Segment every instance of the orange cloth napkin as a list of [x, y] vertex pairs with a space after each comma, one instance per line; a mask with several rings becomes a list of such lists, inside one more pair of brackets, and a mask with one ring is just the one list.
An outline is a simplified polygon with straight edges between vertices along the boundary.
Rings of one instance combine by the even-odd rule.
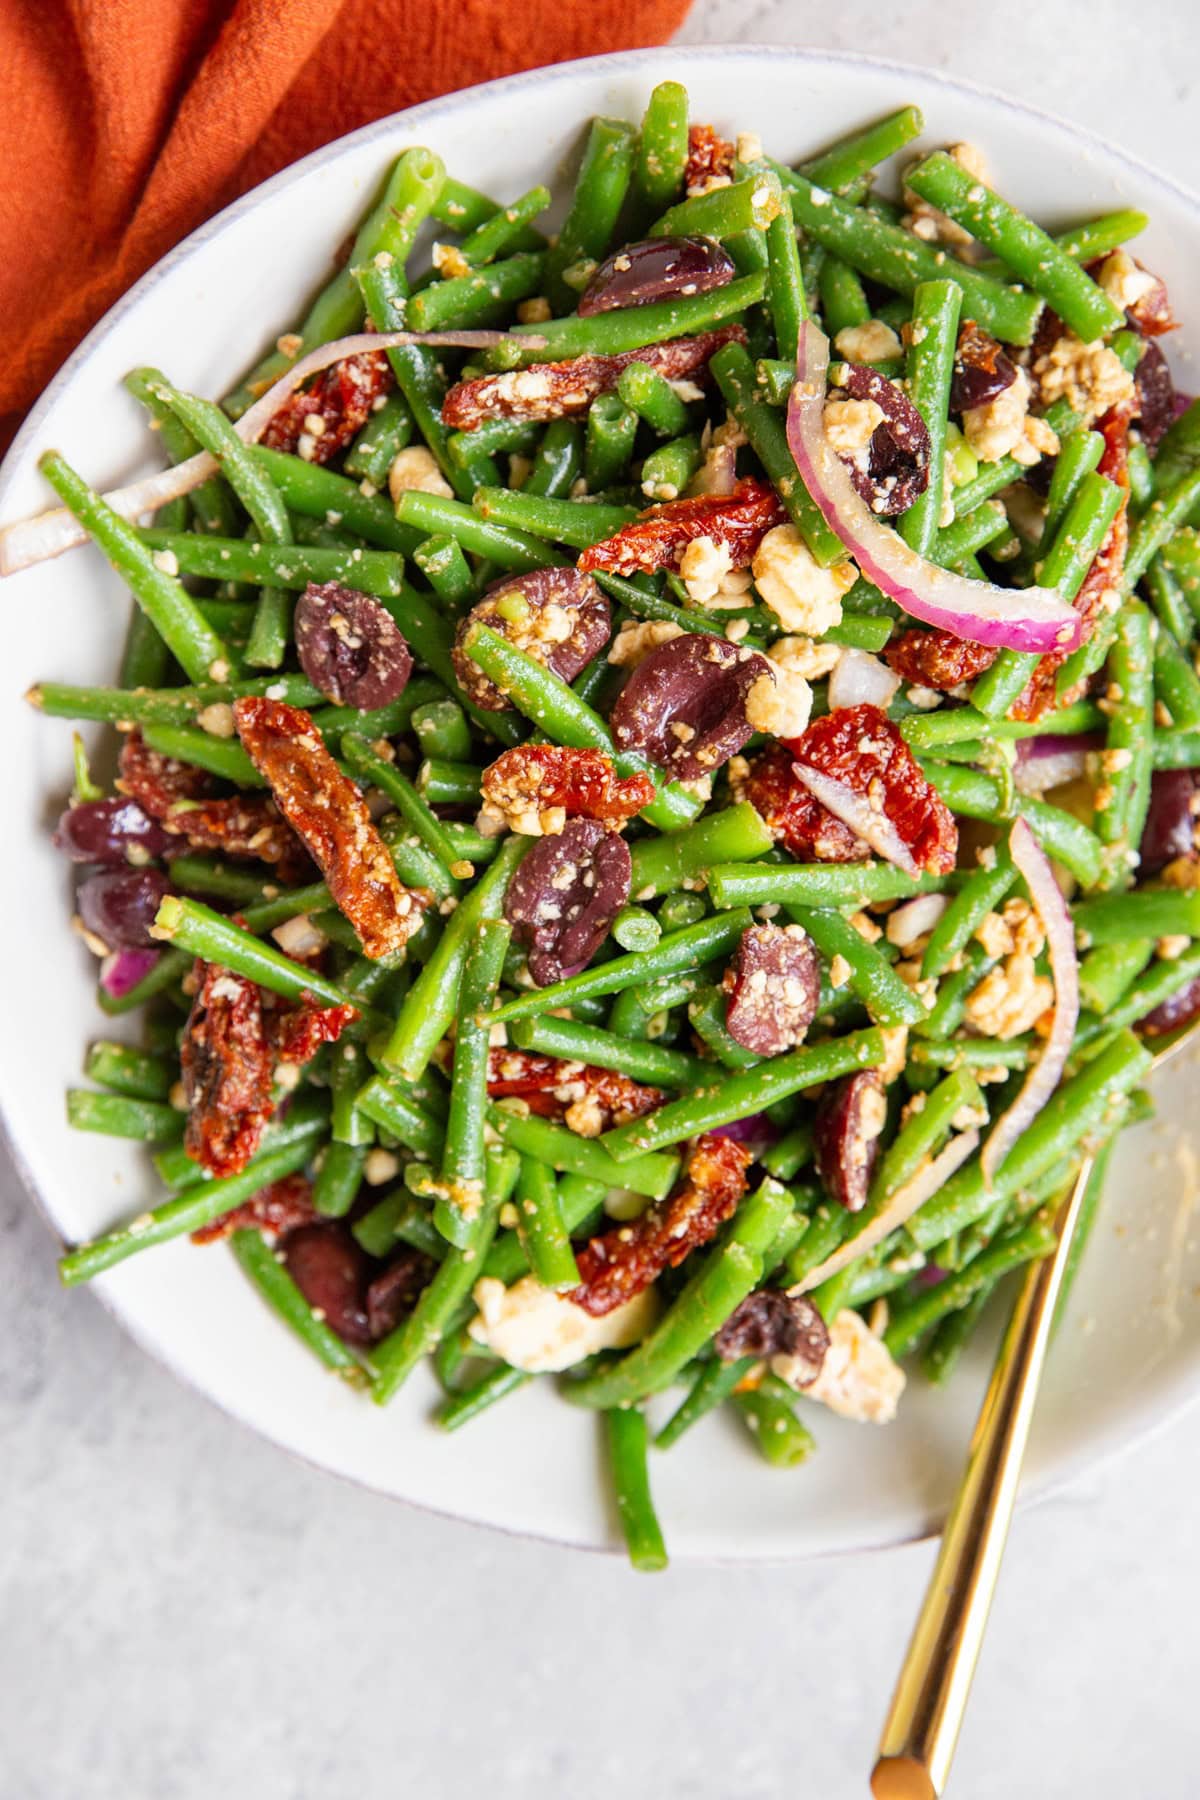
[[680, 24], [690, 0], [225, 0], [223, 0], [4, 0], [0, 7], [0, 60], [5, 90], [0, 115], [0, 310], [8, 346], [0, 367], [0, 445], [86, 329], [129, 284], [179, 239], [239, 194], [325, 142], [408, 104], [510, 72], [613, 49], [661, 42]]

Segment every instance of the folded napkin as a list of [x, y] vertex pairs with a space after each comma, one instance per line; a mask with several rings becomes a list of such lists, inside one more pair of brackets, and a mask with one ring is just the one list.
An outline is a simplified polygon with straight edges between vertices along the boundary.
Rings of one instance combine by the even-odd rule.
[[137, 0], [6, 0], [0, 8], [0, 63], [6, 87], [0, 117], [0, 302], [9, 350], [0, 366], [0, 447], [10, 438], [19, 418], [90, 325], [133, 280], [183, 236], [242, 192], [330, 139], [419, 100], [511, 72], [584, 55], [663, 41], [680, 24], [689, 0], [426, 0]]

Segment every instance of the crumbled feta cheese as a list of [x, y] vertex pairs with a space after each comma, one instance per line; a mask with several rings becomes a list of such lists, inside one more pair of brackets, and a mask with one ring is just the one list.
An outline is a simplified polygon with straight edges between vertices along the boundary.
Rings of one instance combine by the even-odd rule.
[[745, 709], [747, 719], [755, 731], [781, 738], [798, 738], [808, 726], [812, 705], [812, 692], [808, 681], [785, 660], [778, 661], [770, 652], [767, 657], [770, 668], [756, 679], [746, 696]]
[[398, 502], [405, 491], [417, 491], [453, 498], [453, 490], [445, 479], [431, 451], [423, 445], [411, 445], [400, 451], [392, 462], [388, 477], [388, 487], [393, 501]]
[[886, 420], [883, 410], [875, 400], [840, 397], [835, 395], [824, 402], [823, 424], [826, 437], [834, 451], [861, 471], [867, 471], [872, 436], [877, 427]]
[[740, 132], [736, 139], [736, 153], [738, 161], [745, 163], [761, 161], [764, 153], [761, 137], [755, 132]]
[[469, 276], [472, 272], [472, 266], [465, 258], [457, 246], [435, 242], [432, 247], [431, 256], [432, 265], [439, 275], [445, 278]]
[[797, 1356], [777, 1355], [771, 1359], [772, 1372], [804, 1393], [806, 1399], [819, 1401], [841, 1416], [857, 1422], [888, 1423], [894, 1418], [907, 1378], [884, 1345], [858, 1313], [846, 1307], [837, 1314], [830, 1327], [830, 1342], [820, 1374], [814, 1383], [803, 1385], [810, 1365]]
[[1031, 391], [1028, 375], [1018, 367], [1015, 381], [983, 405], [967, 409], [962, 416], [964, 434], [971, 449], [981, 462], [994, 463], [1009, 455], [1024, 466], [1033, 466], [1044, 453], [1054, 454], [1058, 448], [1058, 438], [1044, 420], [1028, 416]]
[[1008, 1039], [1029, 1031], [1054, 1002], [1054, 988], [1051, 978], [1037, 974], [1035, 958], [1026, 952], [1015, 951], [978, 983], [966, 1000], [965, 1017], [970, 1027], [985, 1036]]
[[1090, 424], [1113, 406], [1133, 397], [1135, 381], [1112, 349], [1099, 342], [1086, 344], [1071, 332], [1064, 332], [1032, 365], [1042, 404], [1047, 407], [1064, 398], [1073, 411], [1082, 415], [1082, 423]]
[[363, 1178], [369, 1186], [383, 1185], [395, 1179], [399, 1172], [400, 1165], [399, 1158], [392, 1152], [375, 1146], [368, 1152], [363, 1165]]
[[787, 636], [775, 640], [771, 647], [771, 656], [773, 661], [811, 682], [830, 674], [837, 666], [843, 653], [843, 647], [837, 644], [819, 643], [805, 636]]
[[628, 1347], [647, 1333], [658, 1311], [658, 1300], [651, 1287], [606, 1315], [597, 1318], [527, 1275], [508, 1288], [492, 1277], [477, 1281], [472, 1295], [479, 1312], [468, 1328], [473, 1340], [488, 1347], [512, 1366], [531, 1373], [558, 1372], [603, 1349]]
[[235, 729], [235, 721], [232, 706], [226, 702], [213, 702], [199, 711], [196, 716], [196, 722], [204, 732], [219, 738], [228, 739], [233, 737]]
[[1124, 249], [1116, 249], [1106, 258], [1099, 271], [1098, 283], [1114, 304], [1124, 311], [1131, 309], [1159, 286], [1157, 278], [1139, 267]]
[[608, 652], [607, 661], [617, 666], [634, 669], [654, 650], [664, 643], [684, 634], [681, 627], [671, 621], [651, 620], [646, 621], [626, 620], [622, 625]]
[[549, 300], [543, 296], [534, 296], [518, 303], [516, 310], [518, 321], [527, 324], [548, 322], [553, 316]]
[[326, 935], [312, 921], [307, 914], [302, 913], [289, 918], [273, 929], [271, 935], [280, 948], [289, 956], [298, 959], [317, 954], [325, 949], [328, 942]]
[[708, 604], [720, 594], [723, 579], [731, 572], [733, 566], [732, 557], [728, 547], [709, 536], [703, 536], [688, 542], [680, 557], [679, 572], [690, 598], [698, 604]]
[[[902, 221], [905, 228], [924, 241], [971, 249], [975, 249], [975, 241], [969, 232], [935, 207], [905, 186], [903, 193], [904, 203], [909, 209]], [[978, 184], [989, 185], [988, 167], [983, 152], [974, 144], [963, 142], [950, 147], [949, 154]]]
[[898, 358], [902, 353], [901, 341], [896, 332], [882, 320], [870, 319], [861, 324], [845, 327], [837, 333], [834, 342], [837, 353], [847, 361], [858, 363], [875, 363]]
[[179, 576], [179, 565], [177, 557], [174, 552], [168, 549], [160, 549], [153, 553], [152, 560], [155, 567], [160, 571], [172, 577]]
[[774, 527], [763, 538], [753, 559], [753, 576], [760, 595], [788, 631], [819, 637], [842, 620], [841, 598], [857, 578], [854, 566], [847, 561], [824, 569], [814, 559], [796, 528], [791, 523]]

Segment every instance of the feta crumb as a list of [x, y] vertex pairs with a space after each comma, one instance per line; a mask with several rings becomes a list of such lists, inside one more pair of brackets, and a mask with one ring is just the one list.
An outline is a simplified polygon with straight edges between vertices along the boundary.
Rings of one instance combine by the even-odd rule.
[[1042, 404], [1046, 407], [1063, 398], [1073, 411], [1082, 415], [1082, 424], [1089, 425], [1113, 406], [1133, 398], [1135, 381], [1112, 349], [1099, 342], [1086, 344], [1073, 333], [1065, 331], [1032, 365]]
[[723, 578], [731, 572], [733, 565], [731, 553], [727, 547], [707, 535], [688, 542], [680, 557], [679, 572], [690, 598], [699, 605], [707, 604], [719, 596]]
[[898, 334], [882, 320], [870, 319], [861, 324], [846, 327], [837, 333], [834, 342], [838, 354], [846, 360], [857, 363], [874, 363], [896, 359], [902, 355], [902, 346]]
[[964, 434], [971, 449], [981, 462], [994, 463], [1009, 455], [1025, 467], [1040, 462], [1042, 454], [1058, 452], [1058, 438], [1044, 420], [1029, 416], [1030, 383], [1025, 370], [1018, 367], [1015, 380], [986, 404], [965, 410], [962, 416]]
[[489, 1347], [509, 1365], [531, 1373], [558, 1372], [605, 1348], [625, 1348], [641, 1339], [651, 1327], [660, 1305], [651, 1287], [606, 1315], [597, 1318], [527, 1275], [508, 1288], [497, 1279], [485, 1277], [476, 1283], [472, 1296], [479, 1312], [468, 1328], [472, 1340]]
[[626, 620], [622, 625], [608, 652], [607, 661], [615, 666], [635, 669], [655, 648], [684, 634], [681, 627], [670, 621], [651, 620], [647, 621]]
[[445, 479], [431, 451], [425, 445], [412, 445], [400, 451], [392, 462], [388, 477], [388, 488], [393, 501], [398, 502], [405, 491], [418, 491], [453, 498], [453, 490]]
[[226, 702], [213, 702], [199, 711], [196, 716], [196, 722], [204, 732], [219, 738], [228, 739], [233, 737], [235, 729], [235, 721], [232, 706]]
[[457, 246], [435, 242], [432, 247], [431, 256], [432, 265], [441, 277], [448, 278], [469, 276], [472, 272], [472, 266], [465, 258]]
[[274, 940], [287, 955], [298, 959], [317, 954], [326, 948], [329, 939], [312, 921], [308, 915], [302, 913], [285, 920], [270, 932]]
[[1116, 249], [1106, 258], [1099, 271], [1098, 284], [1115, 305], [1123, 311], [1130, 310], [1159, 286], [1157, 278], [1139, 267], [1124, 249]]
[[528, 324], [548, 322], [553, 316], [549, 301], [545, 296], [534, 296], [518, 303], [516, 313], [519, 322]]
[[774, 1374], [802, 1391], [807, 1399], [819, 1401], [839, 1415], [857, 1422], [888, 1423], [894, 1418], [907, 1378], [884, 1345], [858, 1313], [846, 1307], [837, 1314], [830, 1327], [830, 1342], [820, 1374], [814, 1383], [802, 1385], [808, 1366], [802, 1359], [784, 1355], [773, 1356], [770, 1363]]
[[363, 1178], [369, 1186], [383, 1185], [395, 1179], [399, 1172], [400, 1163], [396, 1153], [376, 1147], [370, 1150], [363, 1164]]
[[752, 562], [754, 581], [764, 602], [774, 611], [786, 630], [817, 638], [842, 621], [842, 597], [854, 583], [857, 572], [848, 560], [824, 569], [815, 560], [793, 524], [777, 525], [763, 537]]
[[746, 696], [745, 709], [747, 719], [755, 731], [780, 738], [798, 738], [807, 727], [812, 709], [812, 691], [808, 681], [785, 660], [777, 661], [772, 653], [767, 654], [769, 669], [756, 679]]
[[965, 1015], [968, 1024], [982, 1035], [1006, 1039], [1020, 1035], [1032, 1029], [1054, 1002], [1054, 986], [1049, 977], [1037, 975], [1034, 956], [1015, 950], [973, 989], [966, 1002]]
[[179, 564], [176, 554], [168, 549], [161, 549], [153, 552], [152, 559], [155, 568], [171, 577], [179, 576]]

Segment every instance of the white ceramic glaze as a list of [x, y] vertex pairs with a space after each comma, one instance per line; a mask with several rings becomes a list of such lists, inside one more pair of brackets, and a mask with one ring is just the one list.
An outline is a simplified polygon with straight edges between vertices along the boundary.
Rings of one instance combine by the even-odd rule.
[[[1200, 245], [1199, 203], [1176, 186], [1082, 132], [1008, 100], [928, 73], [845, 56], [742, 46], [651, 51], [560, 66], [435, 101], [355, 134], [280, 175], [189, 238], [114, 308], [70, 361], [28, 420], [0, 475], [0, 518], [16, 519], [49, 503], [34, 458], [53, 445], [102, 486], [146, 469], [153, 446], [119, 380], [133, 365], [152, 362], [184, 386], [218, 395], [296, 314], [396, 153], [411, 142], [430, 143], [456, 175], [506, 200], [563, 167], [592, 113], [638, 117], [653, 83], [670, 75], [689, 86], [695, 117], [760, 133], [770, 153], [792, 162], [848, 128], [911, 101], [924, 107], [929, 146], [968, 137], [985, 146], [1001, 188], [1052, 226], [1132, 204], [1152, 214], [1143, 255], [1168, 280], [1185, 314]], [[541, 1390], [526, 1390], [449, 1439], [427, 1423], [435, 1384], [423, 1369], [384, 1413], [324, 1375], [261, 1306], [226, 1253], [177, 1243], [128, 1262], [96, 1287], [141, 1344], [232, 1414], [295, 1453], [372, 1488], [446, 1513], [587, 1548], [614, 1547], [594, 1421]], [[110, 1028], [93, 1007], [94, 962], [68, 930], [71, 874], [51, 849], [47, 830], [70, 782], [70, 726], [38, 718], [18, 697], [39, 676], [78, 682], [112, 679], [126, 616], [126, 595], [98, 555], [87, 548], [2, 586], [5, 705], [0, 713], [5, 1029], [0, 1034], [0, 1101], [30, 1188], [65, 1239], [85, 1238], [158, 1198], [141, 1152], [65, 1128], [61, 1092], [78, 1078], [84, 1044]], [[1193, 1395], [1200, 1375], [1200, 1249], [1189, 1223], [1190, 1151], [1182, 1137], [1195, 1070], [1185, 1065], [1162, 1083], [1163, 1124], [1145, 1127], [1122, 1144], [1096, 1240], [1050, 1368], [1029, 1460], [1029, 1488], [1044, 1487], [1160, 1422]], [[944, 1396], [913, 1380], [893, 1428], [854, 1427], [811, 1408], [820, 1454], [792, 1478], [767, 1470], [726, 1419], [711, 1420], [653, 1465], [656, 1495], [674, 1556], [780, 1560], [905, 1541], [935, 1524], [959, 1468], [986, 1363], [981, 1349]], [[1200, 343], [1200, 318], [1189, 316], [1171, 348], [1178, 369]]]

